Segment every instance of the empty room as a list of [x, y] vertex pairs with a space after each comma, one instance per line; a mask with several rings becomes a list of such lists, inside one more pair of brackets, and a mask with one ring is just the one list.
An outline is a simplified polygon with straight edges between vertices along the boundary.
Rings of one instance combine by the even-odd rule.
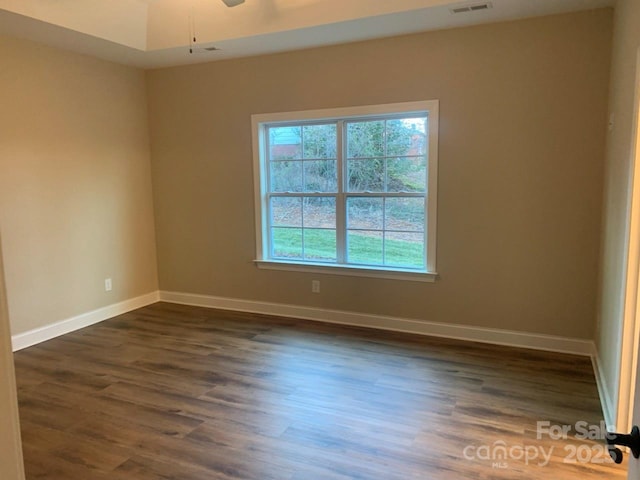
[[636, 0], [393, 0], [57, 0], [0, 0], [0, 480], [175, 480], [640, 479], [640, 381], [637, 370], [640, 341], [640, 170], [635, 169], [640, 135], [640, 3]]

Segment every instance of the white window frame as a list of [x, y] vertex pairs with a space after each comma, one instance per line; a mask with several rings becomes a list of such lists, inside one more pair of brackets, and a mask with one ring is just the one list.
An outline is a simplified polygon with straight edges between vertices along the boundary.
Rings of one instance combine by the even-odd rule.
[[[252, 128], [254, 172], [256, 247], [256, 263], [259, 268], [279, 270], [308, 272], [432, 282], [437, 279], [436, 262], [436, 254], [438, 147], [439, 101], [434, 100], [305, 111], [259, 114], [252, 115]], [[427, 191], [425, 196], [426, 228], [425, 243], [426, 265], [425, 270], [407, 269], [385, 266], [369, 266], [342, 264], [316, 263], [305, 261], [270, 259], [268, 253], [268, 211], [267, 158], [265, 132], [267, 126], [280, 123], [291, 123], [313, 121], [336, 121], [367, 117], [386, 116], [397, 114], [427, 114], [428, 120]]]

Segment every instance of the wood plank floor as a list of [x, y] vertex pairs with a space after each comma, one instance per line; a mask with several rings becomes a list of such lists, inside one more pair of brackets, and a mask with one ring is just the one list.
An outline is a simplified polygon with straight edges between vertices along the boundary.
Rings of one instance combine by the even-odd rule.
[[576, 439], [573, 430], [565, 441], [536, 436], [537, 420], [556, 425], [598, 424], [602, 418], [591, 365], [586, 358], [393, 333], [159, 303], [30, 348], [15, 354], [27, 479], [102, 480], [259, 480], [558, 479], [627, 478], [623, 467], [611, 464], [601, 442]]

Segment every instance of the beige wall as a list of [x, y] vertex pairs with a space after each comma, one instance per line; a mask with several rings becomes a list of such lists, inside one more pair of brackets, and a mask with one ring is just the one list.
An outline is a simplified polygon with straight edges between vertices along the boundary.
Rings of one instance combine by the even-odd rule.
[[[160, 286], [165, 290], [337, 309], [434, 321], [585, 338], [594, 338], [607, 90], [610, 63], [611, 9], [588, 12], [422, 34], [260, 57], [151, 71], [147, 73], [151, 129], [154, 191]], [[250, 114], [407, 101], [439, 98], [441, 108], [438, 249], [438, 269], [442, 279], [434, 284], [259, 270], [253, 264], [255, 246]], [[322, 293], [316, 296], [309, 291], [312, 277], [322, 280]]]
[[15, 377], [10, 335], [9, 321], [6, 301], [1, 246], [0, 244], [0, 479], [5, 480], [24, 480], [24, 469], [20, 439], [20, 432]]
[[[145, 81], [143, 72], [12, 38], [0, 37], [0, 221], [3, 233], [6, 279], [13, 335], [156, 290], [157, 280]], [[106, 277], [113, 278], [113, 292], [105, 293], [103, 283]]]
[[615, 16], [609, 103], [609, 111], [615, 114], [615, 129], [607, 136], [602, 244], [602, 259], [598, 316], [599, 324], [596, 340], [607, 390], [616, 403], [620, 379], [619, 375], [622, 334], [626, 250], [627, 246], [627, 220], [629, 215], [631, 174], [633, 165], [631, 156], [637, 52], [640, 45], [640, 3], [636, 0], [618, 0]]

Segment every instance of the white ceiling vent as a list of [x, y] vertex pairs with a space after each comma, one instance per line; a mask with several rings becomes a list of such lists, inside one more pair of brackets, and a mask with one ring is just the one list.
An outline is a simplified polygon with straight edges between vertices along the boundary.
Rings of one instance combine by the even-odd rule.
[[450, 8], [450, 12], [453, 14], [467, 13], [479, 11], [487, 10], [492, 8], [492, 2], [484, 2], [482, 3], [477, 3], [465, 5], [457, 7]]

